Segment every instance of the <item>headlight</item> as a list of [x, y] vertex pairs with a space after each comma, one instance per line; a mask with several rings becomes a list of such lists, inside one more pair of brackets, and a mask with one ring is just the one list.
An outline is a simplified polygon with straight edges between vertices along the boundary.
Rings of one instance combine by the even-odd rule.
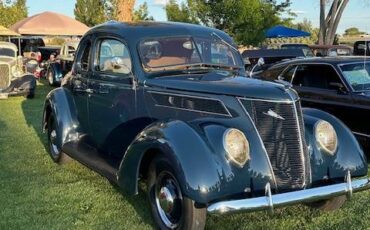
[[243, 132], [237, 129], [232, 128], [225, 130], [223, 141], [224, 148], [227, 154], [229, 160], [230, 160], [235, 163], [241, 167], [243, 167], [246, 162], [250, 159], [250, 150], [249, 143]]
[[333, 126], [329, 123], [325, 121], [321, 120], [322, 121], [318, 121], [315, 125], [315, 137], [316, 139], [320, 145], [320, 147], [324, 149], [325, 151], [331, 155], [334, 155], [337, 149], [337, 135], [335, 130]]

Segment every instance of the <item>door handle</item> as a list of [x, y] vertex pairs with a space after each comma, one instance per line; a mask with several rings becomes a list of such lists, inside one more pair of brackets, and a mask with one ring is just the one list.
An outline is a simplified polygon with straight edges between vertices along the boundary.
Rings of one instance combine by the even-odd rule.
[[86, 88], [88, 89], [85, 89], [85, 92], [89, 94], [95, 93], [94, 92], [94, 90], [90, 88]]

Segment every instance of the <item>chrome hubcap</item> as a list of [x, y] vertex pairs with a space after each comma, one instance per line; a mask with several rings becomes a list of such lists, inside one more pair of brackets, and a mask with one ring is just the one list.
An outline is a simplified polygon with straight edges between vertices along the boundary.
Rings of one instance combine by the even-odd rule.
[[182, 208], [182, 200], [181, 191], [176, 181], [172, 176], [172, 175], [166, 172], [162, 172], [158, 177], [156, 182], [155, 191], [156, 207], [160, 217], [162, 221], [168, 228], [173, 229], [177, 227], [181, 216]]
[[50, 140], [51, 146], [53, 151], [52, 152], [53, 155], [57, 157], [59, 154], [59, 150], [56, 144], [55, 145], [57, 135], [55, 130], [52, 130], [50, 134]]

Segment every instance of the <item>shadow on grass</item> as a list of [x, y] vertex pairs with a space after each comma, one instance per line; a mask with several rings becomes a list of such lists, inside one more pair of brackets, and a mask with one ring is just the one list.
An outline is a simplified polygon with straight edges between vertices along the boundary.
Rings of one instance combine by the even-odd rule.
[[[47, 94], [54, 88], [42, 83], [37, 85], [37, 89], [36, 94], [34, 99], [27, 99], [22, 102], [22, 109], [26, 123], [30, 127], [34, 129], [36, 134], [40, 141], [43, 145], [46, 151], [48, 151], [48, 147], [47, 136], [42, 131], [42, 120], [44, 101]], [[150, 210], [150, 206], [145, 192], [141, 187], [138, 196], [131, 196], [125, 193], [116, 185], [111, 184], [114, 190], [121, 194], [123, 200], [127, 201], [135, 210], [145, 224], [152, 226], [154, 228]], [[0, 120], [0, 130], [5, 129], [5, 124]]]

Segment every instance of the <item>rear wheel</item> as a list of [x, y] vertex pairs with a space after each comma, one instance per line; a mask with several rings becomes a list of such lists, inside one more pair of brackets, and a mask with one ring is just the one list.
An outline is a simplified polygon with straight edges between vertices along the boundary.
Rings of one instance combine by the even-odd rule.
[[163, 157], [157, 157], [152, 162], [149, 168], [148, 182], [148, 194], [154, 220], [160, 229], [204, 229], [206, 218], [206, 209], [204, 208], [199, 209], [194, 206], [194, 203], [190, 198], [184, 197], [173, 169], [167, 159]]
[[62, 164], [67, 162], [70, 161], [71, 158], [63, 152], [61, 150], [57, 145], [57, 124], [53, 114], [52, 113], [49, 117], [48, 122], [48, 138], [49, 154], [54, 162]]
[[342, 207], [346, 201], [346, 196], [338, 196], [340, 197], [335, 197], [327, 200], [319, 201], [312, 203], [311, 203], [308, 205], [312, 208], [318, 209], [322, 211], [333, 211], [338, 209]]

